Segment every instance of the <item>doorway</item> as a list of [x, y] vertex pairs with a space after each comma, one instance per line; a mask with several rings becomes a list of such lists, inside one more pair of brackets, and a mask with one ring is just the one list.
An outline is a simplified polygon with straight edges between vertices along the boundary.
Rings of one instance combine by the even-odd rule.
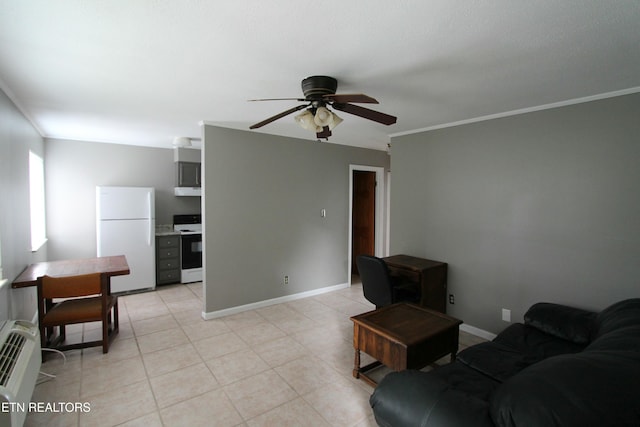
[[380, 257], [384, 256], [385, 250], [384, 243], [386, 239], [385, 222], [389, 212], [385, 211], [387, 203], [387, 194], [385, 190], [387, 178], [383, 167], [350, 165], [349, 170], [349, 229], [348, 233], [349, 244], [347, 256], [348, 260], [348, 283], [351, 284], [352, 274], [357, 273], [355, 262], [356, 256], [362, 253], [371, 254]]
[[352, 174], [352, 255], [352, 274], [359, 274], [355, 260], [358, 255], [375, 255], [375, 231], [376, 173], [372, 171], [355, 170]]

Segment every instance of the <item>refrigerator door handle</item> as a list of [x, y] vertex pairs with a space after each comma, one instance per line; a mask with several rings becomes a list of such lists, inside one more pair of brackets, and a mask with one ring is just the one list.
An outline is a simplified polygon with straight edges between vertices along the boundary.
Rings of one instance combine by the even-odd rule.
[[152, 209], [152, 203], [151, 196], [152, 198], [152, 194], [149, 190], [149, 192], [147, 192], [147, 197], [148, 219], [149, 223], [148, 232], [149, 230], [148, 237], [148, 243], [147, 241], [148, 246], [152, 246], [152, 240], [153, 230], [152, 230], [154, 222], [152, 220], [153, 216]]

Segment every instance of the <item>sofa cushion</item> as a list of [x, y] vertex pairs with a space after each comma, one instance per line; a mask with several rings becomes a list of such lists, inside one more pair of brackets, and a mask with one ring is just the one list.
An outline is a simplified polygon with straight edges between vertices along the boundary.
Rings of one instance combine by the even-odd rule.
[[635, 351], [640, 352], [640, 323], [639, 325], [620, 328], [607, 333], [600, 336], [591, 343], [584, 351], [601, 351], [605, 350], [628, 351]]
[[536, 303], [525, 314], [524, 319], [526, 325], [536, 328], [543, 332], [559, 338], [579, 344], [587, 345], [590, 341], [596, 317], [596, 313], [580, 309], [552, 303]]
[[586, 344], [579, 344], [545, 333], [538, 329], [521, 323], [517, 323], [511, 325], [497, 335], [493, 341], [512, 348], [518, 352], [522, 353], [533, 363], [554, 356], [569, 353], [575, 353], [583, 350]]
[[610, 306], [597, 314], [595, 337], [599, 337], [611, 331], [629, 326], [640, 325], [640, 298], [630, 299], [621, 301]]
[[526, 354], [521, 353], [513, 348], [494, 342], [486, 342], [467, 348], [458, 354], [457, 360], [471, 368], [476, 370], [490, 377], [496, 381], [502, 382], [514, 375], [537, 360], [528, 358]]
[[453, 363], [429, 372], [409, 370], [390, 373], [379, 383], [370, 398], [370, 402], [377, 424], [384, 427], [464, 426], [492, 426], [493, 424], [489, 415], [489, 404], [487, 399], [498, 384], [461, 364]]
[[497, 426], [560, 426], [564, 427], [607, 426], [632, 426], [640, 425], [640, 407], [637, 403], [637, 398], [640, 394], [640, 352], [634, 351], [593, 351], [551, 357], [527, 368], [503, 383], [493, 396], [490, 407], [491, 417]]
[[493, 341], [472, 346], [460, 352], [457, 357], [460, 362], [486, 375], [499, 382], [503, 382], [523, 369], [546, 358], [567, 353], [575, 353], [583, 350], [585, 345], [579, 345], [569, 341], [552, 336], [532, 327], [517, 323], [510, 326], [499, 334]]

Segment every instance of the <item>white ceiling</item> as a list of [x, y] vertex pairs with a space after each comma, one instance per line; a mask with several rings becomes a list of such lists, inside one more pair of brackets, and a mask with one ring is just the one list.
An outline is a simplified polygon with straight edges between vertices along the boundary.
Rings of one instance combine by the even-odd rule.
[[[583, 98], [640, 91], [640, 0], [538, 0], [534, 1], [390, 0], [217, 0], [0, 0], [0, 86], [45, 137], [170, 147], [175, 136], [200, 137], [200, 122], [249, 131], [248, 126], [296, 105], [296, 101], [246, 102], [252, 98], [301, 97], [300, 80], [311, 75], [328, 75], [339, 79], [338, 93], [364, 93], [378, 99], [381, 104], [367, 107], [398, 116], [398, 123], [389, 127], [341, 112], [344, 122], [334, 130], [330, 142], [385, 150], [392, 135]], [[315, 140], [315, 134], [300, 128], [290, 115], [262, 128], [260, 132]]]

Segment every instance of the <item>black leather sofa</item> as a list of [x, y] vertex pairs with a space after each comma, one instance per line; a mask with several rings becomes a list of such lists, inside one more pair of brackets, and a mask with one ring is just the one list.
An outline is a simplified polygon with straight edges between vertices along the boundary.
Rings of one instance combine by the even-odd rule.
[[537, 303], [525, 313], [524, 324], [512, 324], [493, 340], [470, 347], [460, 352], [455, 362], [424, 372], [411, 370], [388, 374], [379, 384], [369, 400], [377, 423], [383, 427], [470, 426], [640, 426], [640, 299], [629, 299], [615, 304], [598, 313], [551, 303]]

